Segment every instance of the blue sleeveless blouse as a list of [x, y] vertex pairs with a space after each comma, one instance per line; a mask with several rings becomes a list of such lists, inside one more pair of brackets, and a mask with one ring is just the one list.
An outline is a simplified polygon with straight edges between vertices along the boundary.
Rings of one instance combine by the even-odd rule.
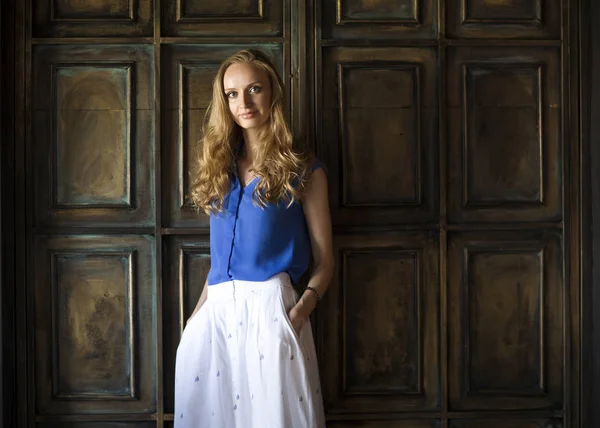
[[[297, 201], [288, 208], [286, 203], [270, 204], [263, 208], [253, 203], [252, 195], [259, 178], [255, 177], [242, 188], [236, 168], [231, 175], [230, 189], [224, 200], [224, 212], [210, 215], [210, 241], [211, 267], [208, 277], [208, 286], [231, 280], [262, 281], [284, 272], [289, 275], [293, 284], [297, 283], [308, 268], [311, 254], [311, 244], [302, 205]], [[313, 166], [313, 171], [324, 166], [317, 161]]]

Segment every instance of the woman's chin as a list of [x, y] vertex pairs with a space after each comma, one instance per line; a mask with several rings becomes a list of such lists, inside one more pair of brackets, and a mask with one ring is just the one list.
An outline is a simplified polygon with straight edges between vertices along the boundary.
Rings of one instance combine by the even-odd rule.
[[262, 127], [265, 123], [267, 121], [263, 121], [258, 118], [254, 118], [250, 119], [242, 119], [235, 122], [243, 129], [249, 130], [252, 129], [258, 129]]

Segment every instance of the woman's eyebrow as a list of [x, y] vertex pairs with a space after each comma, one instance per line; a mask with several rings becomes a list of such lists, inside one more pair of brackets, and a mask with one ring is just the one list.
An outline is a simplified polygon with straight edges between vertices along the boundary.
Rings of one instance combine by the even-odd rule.
[[[259, 83], [257, 84], [263, 84], [263, 82], [259, 80], [257, 81], [255, 81], [247, 85], [246, 87]], [[237, 89], [238, 88], [226, 88], [225, 91], [229, 91]]]

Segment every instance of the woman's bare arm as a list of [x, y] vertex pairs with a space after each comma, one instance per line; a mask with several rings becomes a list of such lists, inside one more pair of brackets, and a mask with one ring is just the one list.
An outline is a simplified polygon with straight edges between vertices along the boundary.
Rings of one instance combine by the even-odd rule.
[[[303, 207], [311, 242], [314, 265], [308, 286], [314, 289], [321, 297], [325, 294], [333, 275], [334, 259], [333, 255], [331, 222], [328, 197], [327, 178], [325, 172], [321, 169], [317, 169], [312, 175], [303, 199]], [[306, 289], [297, 304], [290, 313], [290, 320], [298, 332], [302, 325], [308, 318], [316, 306], [317, 302], [315, 292]]]

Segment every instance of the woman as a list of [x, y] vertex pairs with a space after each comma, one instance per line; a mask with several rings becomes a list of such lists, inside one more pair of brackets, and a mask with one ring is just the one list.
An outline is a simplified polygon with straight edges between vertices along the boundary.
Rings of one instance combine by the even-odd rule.
[[[185, 330], [178, 348], [176, 364], [175, 428], [322, 428], [325, 424], [316, 357], [309, 317], [326, 290], [333, 272], [333, 262], [326, 176], [321, 164], [292, 149], [292, 136], [283, 114], [284, 93], [282, 82], [267, 57], [258, 51], [243, 50], [228, 58], [221, 66], [214, 81], [212, 101], [207, 114], [200, 167], [193, 184], [192, 197], [196, 206], [210, 215], [211, 268], [202, 294]], [[294, 287], [308, 268], [311, 251], [315, 262], [308, 284], [299, 299]]]

